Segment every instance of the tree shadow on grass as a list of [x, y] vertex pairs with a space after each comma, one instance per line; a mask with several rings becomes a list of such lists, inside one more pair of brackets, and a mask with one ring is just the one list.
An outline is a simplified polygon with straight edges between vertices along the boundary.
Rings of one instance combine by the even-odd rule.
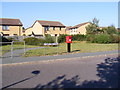
[[97, 81], [93, 80], [89, 81], [86, 80], [82, 82], [80, 82], [80, 77], [77, 75], [73, 77], [70, 79], [66, 79], [66, 75], [59, 76], [57, 77], [52, 81], [44, 85], [42, 85], [40, 84], [35, 87], [36, 90], [45, 90], [43, 89], [56, 90], [60, 89], [62, 90], [64, 87], [64, 89], [67, 88], [119, 88], [120, 83], [119, 81], [120, 77], [119, 79], [120, 73], [119, 75], [120, 71], [119, 69], [120, 67], [120, 57], [116, 57], [118, 58], [106, 58], [103, 63], [98, 64], [96, 68], [97, 68], [98, 75], [97, 73], [97, 75], [100, 79]]

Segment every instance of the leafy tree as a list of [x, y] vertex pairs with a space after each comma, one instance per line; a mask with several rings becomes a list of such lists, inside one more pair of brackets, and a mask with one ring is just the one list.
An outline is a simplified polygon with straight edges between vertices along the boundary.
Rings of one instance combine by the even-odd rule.
[[99, 25], [98, 27], [99, 20], [96, 19], [98, 18], [94, 18], [90, 24], [90, 26], [89, 24], [86, 28], [87, 32], [87, 34], [99, 34], [97, 33], [101, 32], [99, 28], [98, 29]]
[[94, 18], [92, 21], [92, 24], [96, 26], [97, 28], [98, 26], [99, 20], [96, 19], [98, 18]]
[[116, 34], [117, 32], [116, 28], [112, 25], [110, 26], [108, 26], [107, 33], [110, 34]]
[[113, 26], [115, 25], [111, 25], [111, 26], [106, 27], [101, 30], [105, 31], [103, 32], [110, 35], [115, 34], [119, 33], [118, 32], [116, 28]]

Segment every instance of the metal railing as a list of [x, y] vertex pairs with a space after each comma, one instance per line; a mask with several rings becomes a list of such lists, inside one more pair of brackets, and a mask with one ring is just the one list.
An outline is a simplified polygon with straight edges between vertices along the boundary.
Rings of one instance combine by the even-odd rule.
[[25, 55], [25, 41], [14, 41], [10, 42], [0, 42], [0, 46], [5, 45], [10, 45], [10, 48], [6, 50], [3, 50], [2, 46], [0, 49], [1, 53], [0, 52], [1, 56], [2, 57], [3, 57], [2, 52], [3, 51], [11, 52], [10, 56], [11, 56], [12, 59], [14, 54], [13, 52], [14, 50], [18, 50], [20, 48], [18, 47], [19, 48], [14, 47], [15, 42], [23, 42], [23, 46], [24, 44], [23, 49], [24, 51], [23, 52]]

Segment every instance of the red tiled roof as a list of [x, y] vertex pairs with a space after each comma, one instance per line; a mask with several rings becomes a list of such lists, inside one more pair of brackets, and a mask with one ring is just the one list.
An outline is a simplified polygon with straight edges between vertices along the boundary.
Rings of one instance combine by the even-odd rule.
[[74, 26], [71, 28], [78, 28], [88, 23], [91, 23], [89, 22], [84, 22], [86, 23], [82, 23]]
[[68, 26], [67, 25], [66, 30], [70, 30], [71, 27], [72, 29], [72, 26]]
[[43, 26], [56, 26], [60, 27], [64, 27], [66, 26], [61, 23], [57, 21], [48, 21], [40, 20], [36, 20]]
[[19, 19], [12, 19], [4, 18], [0, 18], [0, 25], [4, 25], [17, 26], [22, 26], [23, 25]]

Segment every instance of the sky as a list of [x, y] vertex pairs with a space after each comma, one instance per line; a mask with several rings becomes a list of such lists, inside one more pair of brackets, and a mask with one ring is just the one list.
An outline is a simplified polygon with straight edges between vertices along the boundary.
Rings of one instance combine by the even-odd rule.
[[96, 17], [99, 21], [99, 26], [103, 27], [106, 26], [115, 25], [113, 26], [118, 27], [118, 2], [2, 2], [2, 18], [11, 18], [20, 19], [24, 26], [26, 28], [30, 27], [36, 20], [42, 20], [55, 21], [59, 21], [65, 25], [68, 26], [73, 26], [82, 23], [92, 21], [92, 19]]

